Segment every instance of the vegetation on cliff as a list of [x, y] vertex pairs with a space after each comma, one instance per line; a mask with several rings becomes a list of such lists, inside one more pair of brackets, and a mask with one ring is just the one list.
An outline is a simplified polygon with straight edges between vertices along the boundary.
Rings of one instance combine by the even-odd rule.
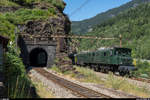
[[[14, 36], [15, 36], [14, 32], [18, 24], [24, 24], [29, 21], [38, 20], [45, 20], [52, 16], [53, 17], [57, 17], [57, 13], [56, 11], [64, 9], [65, 4], [61, 1], [63, 0], [44, 0], [46, 1], [40, 0], [1, 0], [5, 2], [0, 2], [0, 6], [3, 7], [7, 6], [8, 7], [13, 7], [18, 6], [23, 7], [13, 12], [0, 13], [0, 34], [11, 37], [12, 40], [14, 40]], [[48, 6], [50, 8], [44, 9], [40, 9], [38, 5], [42, 5], [43, 4], [48, 4], [44, 7]], [[38, 7], [34, 6], [34, 4], [37, 4]]]
[[9, 98], [29, 98], [33, 97], [33, 96], [31, 92], [31, 82], [28, 77], [27, 77], [25, 68], [22, 62], [21, 58], [19, 58], [19, 53], [17, 52], [19, 52], [14, 46], [16, 45], [9, 45], [8, 47], [8, 51], [5, 56], [6, 58], [5, 66], [5, 70], [3, 71], [5, 71], [6, 81], [5, 79], [6, 83], [5, 84], [7, 88], [7, 93], [9, 94], [7, 94]]
[[133, 0], [125, 4], [120, 6], [121, 7], [114, 8], [107, 11], [99, 14], [95, 16], [92, 18], [81, 21], [73, 21], [72, 23], [72, 27], [71, 25], [72, 29], [72, 33], [77, 34], [85, 34], [93, 29], [93, 27], [104, 22], [105, 21], [106, 21], [112, 18], [113, 17], [114, 17], [123, 12], [126, 10], [130, 9], [128, 8], [133, 8], [142, 3], [149, 2], [150, 0]]
[[92, 32], [88, 33], [87, 35], [97, 36], [104, 37], [113, 37], [118, 38], [118, 40], [106, 40], [108, 41], [100, 40], [91, 40], [83, 39], [80, 44], [81, 47], [80, 50], [94, 49], [93, 50], [103, 46], [114, 46], [118, 45], [119, 46], [119, 35], [121, 34], [123, 38], [123, 47], [128, 47], [132, 49], [133, 51], [132, 56], [136, 58], [146, 59], [150, 59], [150, 46], [149, 48], [150, 40], [149, 41], [150, 33], [150, 28], [149, 30], [150, 24], [150, 18], [149, 20], [150, 14], [149, 12], [150, 8], [150, 4], [149, 3], [143, 4], [142, 4], [135, 8], [133, 8], [111, 19], [107, 21], [106, 21], [102, 24], [97, 25]]
[[16, 13], [11, 12], [7, 13], [4, 15], [6, 19], [7, 20], [12, 23], [16, 25], [19, 24], [23, 24], [28, 21], [33, 20], [38, 20], [42, 19], [45, 20], [51, 16], [54, 16], [55, 14], [55, 10], [54, 9], [48, 10], [34, 9], [20, 9], [15, 12]]
[[18, 7], [19, 5], [13, 2], [11, 2], [7, 0], [0, 0], [0, 6], [7, 7]]
[[5, 70], [6, 78], [6, 84], [8, 91], [8, 97], [11, 98], [26, 98], [33, 97], [32, 93], [30, 93], [31, 91], [31, 85], [32, 85], [26, 74], [25, 66], [24, 65], [21, 58], [20, 57], [20, 52], [19, 48], [16, 48], [16, 40], [15, 42], [16, 37], [17, 37], [15, 33], [18, 33], [18, 29], [19, 31], [18, 25], [25, 25], [30, 21], [38, 21], [42, 22], [43, 21], [47, 21], [48, 18], [56, 18], [58, 15], [61, 16], [60, 13], [62, 13], [63, 8], [64, 10], [65, 5], [62, 0], [0, 0], [0, 8], [5, 10], [7, 12], [0, 10], [0, 35], [6, 36], [10, 38], [11, 44], [8, 45], [8, 51], [5, 56], [6, 56]]
[[55, 7], [56, 7], [60, 9], [64, 9], [65, 6], [63, 2], [61, 1], [63, 0], [8, 0], [11, 1], [23, 6], [32, 6], [32, 4], [37, 3], [47, 3], [54, 6]]
[[[150, 8], [150, 3], [146, 3], [140, 5], [135, 8], [130, 9], [122, 13], [117, 16], [106, 21], [105, 22], [94, 27], [93, 31], [86, 34], [87, 35], [105, 37], [113, 37], [118, 38], [118, 40], [98, 40], [82, 39], [80, 42], [80, 44], [79, 51], [86, 50], [95, 50], [101, 47], [108, 46], [108, 47], [113, 46], [119, 46], [120, 44], [119, 40], [119, 35], [122, 35], [122, 41], [123, 47], [127, 47], [132, 49], [132, 57], [134, 58], [141, 59], [145, 59], [150, 60], [150, 45], [149, 47], [150, 41], [150, 19], [150, 12], [149, 14]], [[148, 63], [144, 62], [137, 61], [137, 63], [136, 67], [138, 67], [138, 70], [134, 72], [133, 71], [133, 76], [138, 77], [150, 78], [150, 66]]]

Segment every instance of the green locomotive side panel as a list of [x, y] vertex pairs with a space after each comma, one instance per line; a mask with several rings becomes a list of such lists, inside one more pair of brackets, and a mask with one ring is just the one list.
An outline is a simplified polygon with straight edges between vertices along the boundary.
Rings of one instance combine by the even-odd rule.
[[93, 59], [93, 53], [89, 52], [91, 53], [84, 53], [78, 54], [76, 55], [77, 59], [77, 63], [81, 64], [85, 64], [92, 63]]
[[117, 64], [118, 63], [116, 59], [116, 57], [115, 57], [113, 52], [115, 51], [112, 50], [102, 50], [95, 52], [95, 56], [93, 62], [94, 63], [107, 64]]
[[94, 52], [89, 52], [78, 54], [77, 55], [77, 63], [80, 64], [97, 64], [112, 65], [130, 65], [132, 64], [131, 51], [130, 49], [124, 48], [108, 48], [106, 49], [101, 49]]

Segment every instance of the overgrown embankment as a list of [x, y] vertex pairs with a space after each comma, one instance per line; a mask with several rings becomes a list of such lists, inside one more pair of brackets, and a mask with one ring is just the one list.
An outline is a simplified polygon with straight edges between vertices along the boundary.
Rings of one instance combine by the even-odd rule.
[[[145, 59], [149, 60], [150, 58], [150, 45], [149, 47], [150, 41], [150, 19], [150, 12], [149, 14], [150, 8], [150, 3], [148, 2], [139, 5], [133, 8], [129, 9], [110, 19], [94, 27], [93, 31], [88, 33], [87, 35], [103, 37], [113, 37], [118, 38], [118, 40], [98, 40], [82, 39], [80, 42], [79, 50], [77, 51], [88, 50], [95, 50], [101, 47], [105, 47], [118, 46], [120, 45], [119, 38], [119, 35], [122, 35], [122, 43], [123, 47], [131, 48], [132, 50], [132, 57], [138, 59]], [[134, 73], [134, 76], [140, 76], [150, 78], [150, 65], [146, 63], [144, 63], [137, 61], [137, 63], [140, 63], [135, 67], [138, 67], [138, 71]]]
[[30, 80], [29, 79], [26, 74], [26, 71], [21, 59], [19, 57], [19, 53], [16, 52], [16, 48], [15, 50], [14, 47], [10, 46], [8, 47], [8, 51], [5, 56], [6, 57], [5, 61], [6, 59], [5, 66], [5, 74], [6, 78], [5, 82], [7, 89], [7, 93], [9, 94], [7, 94], [9, 98], [26, 98], [39, 97], [32, 91], [33, 87]]
[[136, 68], [137, 66], [138, 70], [133, 72], [132, 73], [133, 76], [139, 78], [145, 78], [150, 79], [150, 63], [145, 61], [146, 62], [137, 61]]
[[5, 66], [6, 81], [5, 81], [7, 88], [8, 92], [8, 97], [11, 98], [23, 98], [38, 97], [35, 93], [35, 89], [34, 89], [32, 84], [28, 78], [26, 74], [25, 66], [24, 65], [21, 58], [20, 57], [20, 50], [21, 49], [16, 46], [16, 38], [18, 37], [16, 33], [39, 34], [55, 34], [53, 33], [67, 34], [70, 30], [69, 25], [70, 27], [70, 23], [67, 17], [63, 12], [65, 5], [65, 3], [61, 0], [0, 0], [0, 35], [2, 35], [6, 36], [10, 38], [10, 43], [8, 46], [8, 51], [5, 55], [6, 59]]
[[80, 50], [90, 50], [90, 49], [94, 50], [100, 47], [105, 46], [113, 46], [120, 45], [119, 38], [120, 33], [122, 36], [122, 43], [123, 47], [127, 47], [132, 49], [133, 50], [132, 55], [135, 58], [146, 59], [150, 59], [150, 51], [149, 47], [150, 41], [149, 39], [150, 35], [150, 28], [149, 30], [150, 24], [149, 25], [150, 19], [149, 20], [150, 14], [149, 12], [150, 8], [150, 3], [143, 3], [145, 4], [140, 4], [140, 5], [134, 8], [128, 10], [118, 15], [103, 23], [96, 26], [93, 31], [87, 34], [88, 35], [104, 37], [114, 37], [119, 39], [117, 40], [92, 40], [82, 39], [81, 43], [80, 44]]
[[124, 92], [130, 94], [142, 97], [150, 97], [150, 91], [147, 87], [146, 89], [146, 85], [142, 85], [140, 88], [138, 85], [134, 84], [133, 83], [128, 81], [128, 79], [124, 77], [125, 78], [115, 76], [115, 75], [112, 74], [114, 73], [110, 73], [107, 75], [105, 75], [105, 79], [103, 75], [98, 75], [92, 70], [91, 69], [77, 66], [73, 66], [77, 69], [75, 70], [79, 73], [74, 73], [71, 71], [62, 72], [57, 66], [54, 66], [50, 69], [58, 73], [61, 73], [58, 75], [64, 75], [62, 76], [70, 79], [73, 79], [81, 82], [88, 83], [96, 83], [96, 84], [104, 86], [106, 88], [110, 88], [114, 90], [119, 90]]

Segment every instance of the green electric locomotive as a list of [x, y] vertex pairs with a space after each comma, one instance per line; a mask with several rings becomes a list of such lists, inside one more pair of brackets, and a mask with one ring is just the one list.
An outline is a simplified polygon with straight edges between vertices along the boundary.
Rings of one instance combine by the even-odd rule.
[[83, 52], [79, 54], [75, 54], [73, 60], [74, 64], [85, 66], [89, 66], [95, 70], [107, 73], [109, 71], [115, 72], [119, 72], [122, 76], [126, 74], [129, 74], [131, 70], [136, 70], [136, 69], [133, 64], [133, 60], [131, 56], [131, 49], [127, 48], [115, 47], [111, 47], [107, 48], [101, 48], [96, 51], [92, 52]]

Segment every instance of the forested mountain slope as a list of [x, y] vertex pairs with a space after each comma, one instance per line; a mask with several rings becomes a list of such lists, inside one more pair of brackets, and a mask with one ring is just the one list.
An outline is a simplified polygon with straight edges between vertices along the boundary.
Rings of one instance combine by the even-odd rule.
[[121, 6], [117, 8], [111, 9], [103, 13], [101, 13], [92, 18], [86, 20], [80, 21], [73, 21], [72, 23], [72, 27], [71, 25], [72, 29], [72, 33], [79, 34], [83, 34], [88, 32], [92, 30], [94, 25], [100, 24], [109, 19], [113, 17], [114, 17], [120, 13], [125, 11], [126, 10], [130, 8], [135, 7], [140, 4], [144, 2], [149, 2], [150, 0], [131, 0], [133, 1], [129, 2], [128, 3]]
[[96, 26], [93, 31], [87, 34], [87, 35], [91, 35], [105, 37], [114, 37], [118, 38], [118, 40], [106, 40], [108, 41], [93, 40], [83, 39], [80, 44], [81, 47], [80, 50], [85, 50], [89, 49], [94, 50], [102, 46], [114, 46], [118, 45], [119, 46], [119, 35], [121, 34], [123, 38], [123, 47], [127, 47], [132, 48], [133, 52], [132, 53], [133, 57], [145, 59], [150, 59], [150, 3], [146, 3], [140, 5], [135, 8], [133, 8], [103, 23]]

